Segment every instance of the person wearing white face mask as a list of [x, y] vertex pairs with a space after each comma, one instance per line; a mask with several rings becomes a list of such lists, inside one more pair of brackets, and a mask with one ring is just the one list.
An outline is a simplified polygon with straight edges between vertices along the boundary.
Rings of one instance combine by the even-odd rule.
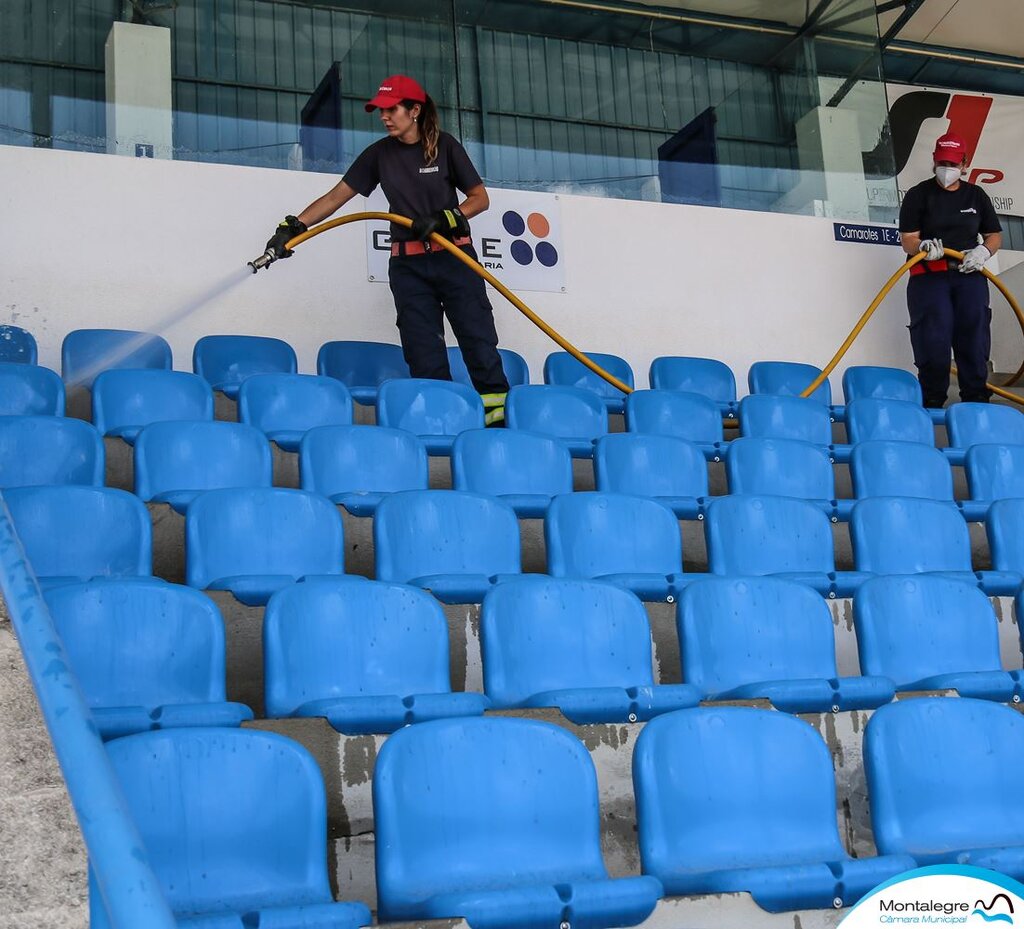
[[[911, 256], [924, 251], [927, 259], [912, 267], [907, 293], [912, 347], [925, 407], [941, 408], [946, 402], [950, 379], [950, 352], [957, 365], [961, 401], [988, 402], [990, 393], [986, 385], [991, 342], [988, 281], [978, 272], [1001, 245], [1001, 225], [986, 191], [962, 178], [969, 157], [963, 139], [949, 132], [937, 140], [934, 154], [934, 176], [907, 190], [901, 206], [899, 225], [903, 250]], [[962, 263], [944, 257], [944, 246], [965, 253]]]

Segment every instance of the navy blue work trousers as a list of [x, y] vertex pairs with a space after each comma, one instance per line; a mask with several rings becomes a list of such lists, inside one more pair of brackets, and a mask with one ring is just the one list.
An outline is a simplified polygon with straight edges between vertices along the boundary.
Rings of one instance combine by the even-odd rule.
[[[451, 380], [443, 326], [444, 316], [448, 319], [461, 351], [474, 388], [481, 394], [506, 393], [508, 384], [497, 348], [498, 341], [491, 305], [487, 297], [483, 279], [448, 252], [392, 257], [389, 264], [389, 278], [397, 312], [397, 322], [404, 356], [413, 377]], [[461, 247], [475, 259], [476, 254], [471, 245]]]
[[964, 274], [952, 270], [911, 276], [908, 283], [907, 296], [910, 319], [910, 336], [925, 406], [939, 408], [945, 404], [950, 381], [950, 357], [951, 351], [957, 367], [961, 400], [987, 403], [990, 393], [986, 385], [991, 344], [991, 313], [987, 280], [979, 272]]

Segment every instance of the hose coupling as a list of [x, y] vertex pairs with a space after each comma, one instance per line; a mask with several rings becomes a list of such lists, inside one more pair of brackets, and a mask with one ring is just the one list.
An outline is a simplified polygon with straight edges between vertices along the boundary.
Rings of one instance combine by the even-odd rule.
[[265, 253], [252, 261], [248, 262], [248, 265], [254, 274], [260, 270], [267, 267], [276, 260], [276, 256], [272, 250], [268, 249]]

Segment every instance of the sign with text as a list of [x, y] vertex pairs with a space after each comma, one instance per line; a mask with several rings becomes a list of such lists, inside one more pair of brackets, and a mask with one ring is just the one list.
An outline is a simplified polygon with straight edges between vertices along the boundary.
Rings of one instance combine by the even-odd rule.
[[[560, 205], [558, 195], [502, 190], [489, 190], [490, 209], [471, 220], [473, 242], [480, 263], [513, 291], [565, 292], [564, 254], [560, 218]], [[367, 222], [366, 226], [367, 258], [369, 280], [387, 283], [390, 255], [390, 238], [387, 222]], [[388, 212], [388, 204], [379, 188], [366, 200], [366, 210]]]
[[836, 241], [863, 244], [894, 245], [901, 245], [899, 232], [894, 226], [880, 226], [835, 222], [834, 227], [834, 236]]

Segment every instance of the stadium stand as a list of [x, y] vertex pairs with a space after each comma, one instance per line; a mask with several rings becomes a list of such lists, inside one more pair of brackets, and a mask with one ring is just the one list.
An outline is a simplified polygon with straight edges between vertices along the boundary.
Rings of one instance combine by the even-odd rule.
[[156, 422], [213, 420], [214, 412], [213, 394], [209, 384], [197, 375], [160, 369], [116, 369], [103, 372], [94, 381], [92, 395], [93, 423], [102, 435], [120, 438], [134, 445], [142, 428]]
[[[585, 389], [597, 394], [603, 402], [609, 413], [623, 413], [625, 397], [622, 392], [597, 375], [567, 352], [552, 352], [545, 360], [543, 371], [544, 383], [548, 385], [567, 386]], [[610, 354], [590, 352], [586, 356], [631, 389], [634, 385], [634, 374], [629, 364], [624, 358]]]
[[[798, 397], [822, 373], [820, 368], [813, 365], [779, 361], [759, 361], [752, 364], [748, 372], [748, 386], [751, 394], [763, 394]], [[826, 378], [822, 383], [809, 397], [828, 407], [832, 404], [831, 384]]]
[[968, 448], [965, 458], [965, 470], [972, 500], [986, 503], [1005, 498], [1024, 497], [1024, 445], [976, 444]]
[[852, 400], [846, 408], [846, 425], [849, 441], [854, 444], [872, 440], [912, 442], [935, 446], [935, 427], [927, 412], [920, 404], [906, 400], [866, 397]]
[[720, 460], [724, 437], [721, 407], [713, 401], [699, 394], [671, 390], [653, 389], [633, 391], [626, 399], [625, 414], [628, 431], [634, 433], [669, 436], [686, 440], [698, 444], [707, 459]]
[[417, 378], [387, 380], [379, 388], [376, 411], [377, 423], [382, 426], [401, 429], [418, 435], [431, 455], [450, 455], [453, 442], [458, 434], [467, 429], [484, 428], [484, 410], [480, 395], [471, 387], [458, 383]]
[[65, 388], [59, 376], [53, 371], [45, 367], [12, 362], [0, 362], [0, 416], [63, 416], [65, 411]]
[[61, 372], [65, 384], [91, 388], [96, 377], [104, 371], [114, 369], [171, 369], [173, 365], [171, 348], [163, 336], [131, 330], [109, 329], [77, 329], [68, 333], [63, 340], [61, 350]]
[[232, 400], [236, 400], [242, 382], [250, 375], [268, 373], [297, 373], [297, 361], [294, 349], [285, 341], [275, 338], [240, 335], [207, 335], [198, 340], [194, 346], [192, 359], [193, 371], [207, 380], [215, 391], [219, 391]]
[[242, 382], [238, 395], [238, 420], [261, 430], [269, 439], [287, 452], [298, 452], [303, 435], [312, 428], [334, 425], [350, 425], [352, 421], [352, 399], [346, 387], [336, 379], [323, 376], [275, 373], [251, 375]]
[[401, 346], [385, 343], [354, 341], [331, 341], [322, 345], [318, 351], [317, 370], [318, 375], [335, 378], [347, 386], [353, 399], [363, 405], [376, 405], [378, 389], [386, 380], [409, 377], [409, 369], [404, 359]]
[[104, 482], [105, 452], [100, 434], [89, 424], [78, 420], [52, 416], [0, 416], [0, 489], [34, 485], [75, 484], [102, 486]]
[[723, 415], [734, 415], [737, 397], [735, 376], [727, 364], [714, 359], [684, 356], [663, 356], [654, 359], [649, 368], [649, 384], [652, 389], [678, 391], [698, 394], [714, 401]]
[[508, 428], [529, 431], [558, 438], [568, 446], [573, 458], [590, 458], [593, 454], [593, 442], [608, 432], [608, 418], [606, 408], [600, 397], [585, 388], [548, 385], [524, 385], [510, 388], [506, 402], [506, 423]]
[[[530, 383], [530, 372], [526, 361], [520, 354], [510, 349], [500, 348], [498, 350], [509, 386], [516, 386]], [[453, 381], [472, 387], [472, 382], [464, 361], [461, 350], [456, 346], [449, 346], [447, 350], [450, 372]]]
[[38, 363], [38, 352], [36, 340], [32, 333], [18, 326], [4, 324], [0, 326], [0, 362], [9, 363], [19, 363], [33, 365]]

